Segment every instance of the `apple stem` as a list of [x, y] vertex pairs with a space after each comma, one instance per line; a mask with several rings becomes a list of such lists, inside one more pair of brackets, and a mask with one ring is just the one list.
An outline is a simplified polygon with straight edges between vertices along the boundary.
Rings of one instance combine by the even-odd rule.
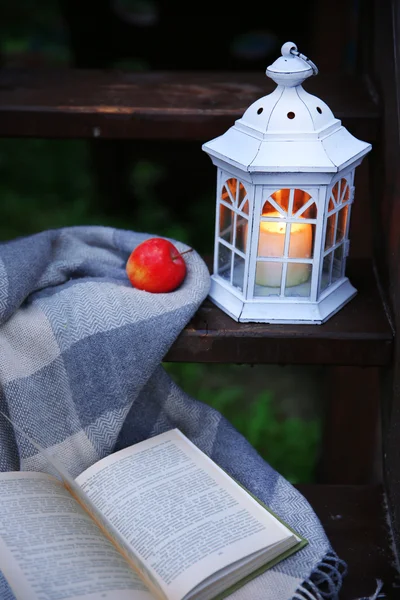
[[181, 256], [188, 253], [193, 251], [193, 248], [191, 248], [187, 250], [181, 253], [180, 252], [180, 256]]

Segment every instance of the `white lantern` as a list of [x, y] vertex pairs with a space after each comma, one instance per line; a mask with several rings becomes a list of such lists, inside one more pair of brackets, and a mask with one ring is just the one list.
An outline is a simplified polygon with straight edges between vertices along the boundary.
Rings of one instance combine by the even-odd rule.
[[265, 71], [278, 85], [271, 94], [255, 101], [225, 134], [204, 144], [203, 148], [218, 168], [216, 225], [214, 263], [210, 295], [213, 302], [237, 321], [275, 323], [323, 323], [355, 295], [356, 291], [345, 275], [345, 265], [349, 250], [349, 222], [354, 193], [354, 171], [363, 158], [371, 149], [371, 145], [357, 139], [346, 130], [324, 102], [304, 90], [301, 84], [305, 79], [318, 72], [314, 64], [306, 57], [298, 52], [295, 44], [288, 42], [281, 47], [282, 55]]

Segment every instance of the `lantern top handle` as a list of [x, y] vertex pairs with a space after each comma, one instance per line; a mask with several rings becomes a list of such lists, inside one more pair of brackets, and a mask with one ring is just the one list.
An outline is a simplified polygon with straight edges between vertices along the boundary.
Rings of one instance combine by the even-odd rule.
[[267, 76], [274, 80], [278, 85], [282, 85], [286, 87], [294, 87], [301, 84], [306, 78], [318, 74], [318, 68], [308, 57], [298, 51], [296, 44], [289, 41], [282, 45], [281, 50], [282, 56], [278, 58], [275, 62], [266, 69]]

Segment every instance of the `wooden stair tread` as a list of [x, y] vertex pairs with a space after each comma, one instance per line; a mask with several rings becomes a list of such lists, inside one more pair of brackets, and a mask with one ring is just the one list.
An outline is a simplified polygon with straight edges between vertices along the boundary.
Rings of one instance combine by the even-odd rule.
[[345, 577], [340, 600], [353, 600], [357, 598], [372, 596], [375, 591], [377, 578], [384, 583], [382, 598], [397, 600], [400, 596], [400, 577], [394, 566], [394, 558], [391, 548], [391, 538], [385, 510], [385, 501], [382, 485], [363, 485], [357, 486], [310, 484], [296, 486], [310, 503], [318, 516], [335, 551], [348, 564], [348, 573]]
[[393, 344], [393, 334], [380, 297], [371, 264], [368, 260], [349, 260], [347, 271], [350, 280], [358, 291], [358, 295], [323, 325], [273, 325], [254, 323], [237, 323], [207, 299], [176, 340], [165, 357], [165, 361], [178, 362], [191, 362], [303, 364], [326, 364], [370, 366], [382, 366], [390, 364]]
[[[102, 70], [58, 69], [7, 69], [0, 70], [0, 136], [83, 138], [139, 138], [207, 140], [221, 134], [235, 122], [252, 102], [275, 89], [275, 84], [261, 72], [153, 72], [143, 73]], [[325, 101], [334, 113], [355, 136], [371, 141], [377, 140], [380, 113], [369, 92], [363, 79], [343, 74], [327, 74], [312, 78], [305, 83], [305, 89]]]

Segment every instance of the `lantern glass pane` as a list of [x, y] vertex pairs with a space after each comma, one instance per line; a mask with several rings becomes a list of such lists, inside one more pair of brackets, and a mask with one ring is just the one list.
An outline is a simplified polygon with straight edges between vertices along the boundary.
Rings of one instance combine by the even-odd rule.
[[[304, 211], [302, 210], [311, 198], [310, 194], [300, 189], [294, 189], [293, 197], [292, 214], [294, 216], [299, 216]], [[304, 219], [304, 215], [303, 216]]]
[[244, 253], [246, 252], [247, 237], [248, 229], [248, 220], [244, 217], [238, 214], [236, 218], [236, 236], [235, 245], [237, 249]]
[[348, 182], [344, 177], [340, 181], [336, 182], [332, 189], [328, 207], [328, 212], [332, 211], [337, 206], [348, 201], [350, 198], [350, 187]]
[[317, 208], [315, 202], [311, 202], [313, 203], [307, 205], [302, 209], [295, 214], [295, 218], [299, 216], [304, 219], [311, 219], [316, 220], [317, 216]]
[[332, 198], [335, 205], [336, 205], [339, 203], [340, 199], [340, 182], [336, 182], [332, 189], [331, 200]]
[[289, 263], [287, 267], [284, 296], [293, 297], [309, 297], [311, 292], [311, 280], [312, 266], [311, 264], [297, 263]]
[[325, 242], [325, 250], [326, 250], [334, 245], [335, 239], [336, 221], [337, 217], [336, 213], [327, 218], [327, 226]]
[[316, 218], [316, 207], [311, 198], [310, 194], [300, 189], [294, 189], [284, 188], [274, 192], [264, 204], [262, 210], [262, 216], [271, 216], [271, 213], [277, 212], [283, 215], [288, 215], [293, 216], [313, 219]]
[[233, 211], [221, 203], [220, 206], [219, 231], [219, 236], [224, 240], [231, 244], [232, 244], [233, 240]]
[[258, 257], [280, 257], [284, 255], [284, 251], [286, 231], [287, 226], [284, 219], [279, 217], [279, 213], [272, 213], [275, 219], [274, 221], [263, 221], [260, 223], [260, 227], [258, 247]]
[[[290, 190], [289, 188], [286, 188], [275, 191], [271, 196], [271, 197], [277, 205], [281, 208], [284, 213], [288, 213], [289, 202]], [[271, 211], [264, 211], [264, 207], [262, 213], [263, 214]], [[277, 210], [274, 207], [273, 210]]]
[[283, 262], [278, 261], [257, 261], [254, 294], [256, 296], [261, 296], [280, 295], [280, 291], [282, 279]]
[[349, 205], [345, 205], [338, 213], [338, 221], [337, 226], [336, 243], [337, 243], [343, 240], [346, 236], [346, 230], [348, 213]]
[[330, 253], [324, 257], [321, 277], [320, 288], [320, 292], [324, 291], [330, 284], [331, 282], [331, 276], [332, 260], [333, 254], [332, 252]]
[[235, 199], [235, 191], [237, 190], [233, 189], [234, 193], [232, 196], [232, 188], [233, 186], [228, 182], [235, 181], [237, 180], [228, 180], [222, 188], [221, 195], [221, 199], [228, 204], [233, 204]]
[[220, 243], [218, 251], [218, 275], [224, 279], [230, 282], [231, 276], [231, 267], [232, 253], [230, 249]]
[[244, 274], [245, 264], [245, 260], [240, 256], [234, 253], [233, 276], [232, 282], [233, 286], [237, 287], [241, 291], [243, 291]]
[[225, 184], [226, 186], [232, 201], [232, 203], [236, 203], [237, 199], [237, 192], [238, 182], [236, 178], [229, 178]]
[[312, 258], [313, 254], [313, 243], [315, 230], [315, 226], [314, 224], [298, 222], [300, 223], [291, 223], [290, 228], [289, 253], [289, 258]]
[[274, 218], [284, 218], [288, 215], [287, 214], [286, 212], [282, 210], [282, 208], [277, 205], [275, 207], [270, 201], [266, 201], [263, 206], [262, 211], [262, 215], [263, 217]]
[[247, 191], [244, 185], [239, 181], [235, 178], [229, 178], [225, 183], [222, 188], [221, 198], [227, 203], [231, 203], [235, 206], [240, 208], [245, 201], [247, 197]]
[[346, 179], [343, 178], [341, 181], [341, 203], [343, 203], [347, 202], [350, 198], [350, 187]]
[[344, 249], [342, 245], [335, 249], [333, 257], [332, 276], [332, 283], [343, 277], [344, 265]]
[[247, 199], [242, 205], [240, 209], [242, 212], [248, 215], [249, 213], [249, 203]]
[[240, 181], [237, 190], [237, 202], [239, 209], [240, 207], [244, 201], [247, 195], [247, 192], [244, 186]]

